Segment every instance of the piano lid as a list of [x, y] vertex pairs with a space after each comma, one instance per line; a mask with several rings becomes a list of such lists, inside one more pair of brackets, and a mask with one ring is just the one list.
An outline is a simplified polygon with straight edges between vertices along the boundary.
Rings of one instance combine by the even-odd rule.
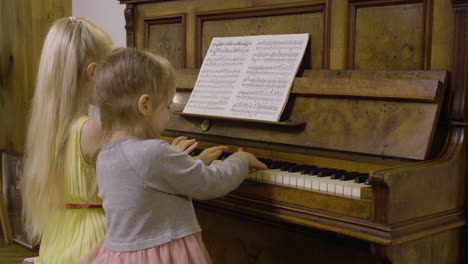
[[[284, 144], [299, 148], [313, 148], [419, 160], [427, 159], [442, 103], [447, 73], [443, 71], [339, 71], [312, 70], [304, 72], [303, 77], [295, 79], [282, 121], [305, 122], [305, 126], [294, 127], [252, 122], [245, 122], [241, 120], [225, 120], [214, 117], [209, 119], [211, 124], [207, 131], [202, 131], [200, 124], [208, 118], [173, 115], [167, 130], [195, 134], [251, 140], [267, 143]], [[178, 112], [182, 111], [190, 95], [198, 74], [198, 70], [185, 70], [178, 71], [177, 84], [177, 91], [171, 111]]]

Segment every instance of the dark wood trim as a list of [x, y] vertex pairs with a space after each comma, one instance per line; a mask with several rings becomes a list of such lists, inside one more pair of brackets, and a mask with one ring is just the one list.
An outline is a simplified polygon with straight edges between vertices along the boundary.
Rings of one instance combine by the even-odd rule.
[[355, 44], [356, 26], [356, 15], [357, 9], [356, 5], [355, 5], [351, 3], [349, 5], [349, 13], [348, 18], [349, 22], [347, 43], [346, 56], [346, 69], [350, 70], [354, 69]]
[[457, 127], [468, 127], [468, 122], [464, 121], [442, 121], [438, 123], [442, 126]]
[[421, 59], [422, 69], [427, 70], [431, 70], [431, 62], [432, 40], [432, 33], [433, 11], [433, 0], [424, 0], [423, 5], [424, 5], [423, 22], [423, 26], [424, 28], [422, 34], [422, 57]]
[[323, 41], [322, 62], [322, 69], [326, 70], [331, 68], [330, 67], [330, 56], [331, 30], [331, 15], [332, 17], [331, 10], [331, 0], [327, 0], [326, 3], [324, 15], [325, 19], [324, 28]]
[[127, 47], [135, 47], [134, 30], [134, 29], [135, 9], [133, 4], [127, 4], [125, 9], [124, 12], [125, 20], [126, 22], [125, 27], [127, 35]]
[[164, 24], [181, 23], [181, 43], [182, 47], [181, 48], [182, 52], [181, 59], [181, 67], [184, 68], [186, 67], [186, 14], [178, 14], [174, 15], [157, 17], [146, 17], [143, 19], [144, 27], [144, 38], [143, 47], [149, 50], [149, 27], [152, 25]]
[[375, 198], [373, 201], [374, 209], [374, 219], [377, 223], [384, 224], [388, 224], [388, 207], [389, 191], [388, 187], [385, 183], [383, 177], [378, 176], [371, 173], [370, 176], [370, 180], [372, 183], [372, 187]]
[[467, 120], [468, 119], [466, 107], [466, 91], [468, 88], [468, 38], [467, 40], [468, 32], [468, 5], [464, 8], [455, 9], [455, 19], [454, 38], [452, 75], [450, 88], [449, 115], [448, 119], [455, 121]]
[[415, 3], [423, 3], [423, 20], [422, 22], [423, 28], [421, 36], [422, 49], [420, 61], [420, 69], [430, 69], [431, 53], [432, 17], [432, 13], [433, 7], [432, 0], [349, 0], [350, 5], [349, 8], [349, 17], [348, 38], [347, 61], [346, 65], [348, 69], [355, 69], [355, 44], [356, 22], [356, 14], [358, 8], [367, 7], [373, 7], [391, 5], [397, 5]]
[[322, 55], [322, 68], [329, 64], [329, 54], [327, 57], [326, 52], [329, 53], [330, 47], [330, 33], [325, 31], [331, 27], [327, 24], [327, 20], [332, 20], [326, 15], [327, 4], [327, 0], [324, 1], [319, 1], [307, 3], [291, 4], [286, 4], [270, 6], [264, 6], [248, 8], [203, 12], [199, 13], [195, 13], [197, 20], [196, 31], [196, 50], [195, 48], [196, 56], [196, 67], [201, 67], [202, 61], [202, 46], [203, 26], [203, 22], [208, 21], [235, 19], [255, 17], [261, 17], [279, 15], [310, 13], [323, 12], [324, 14], [323, 48]]
[[389, 254], [388, 249], [389, 251], [389, 246], [380, 245], [372, 243], [370, 246], [370, 250], [371, 254], [378, 257], [379, 261], [379, 262], [376, 263], [383, 264], [392, 264], [392, 262], [389, 258]]
[[454, 8], [461, 8], [468, 7], [468, 0], [452, 0], [452, 4]]
[[250, 199], [241, 197], [231, 193], [230, 195], [210, 201], [195, 201], [196, 206], [217, 211], [225, 210], [241, 217], [252, 217], [267, 223], [282, 223], [288, 225], [297, 226], [331, 232], [343, 235], [364, 241], [386, 246], [404, 243], [441, 232], [458, 228], [464, 226], [466, 221], [463, 217], [463, 210], [455, 210], [429, 216], [419, 219], [412, 220], [394, 227], [384, 225], [380, 225], [372, 222], [349, 218], [345, 216], [335, 217], [325, 212], [315, 212], [312, 210], [302, 210], [293, 206], [285, 207], [270, 203], [263, 203], [257, 199]]
[[237, 118], [231, 117], [219, 116], [205, 115], [199, 114], [185, 113], [177, 111], [173, 111], [172, 114], [181, 116], [186, 117], [193, 117], [201, 119], [222, 120], [237, 121], [242, 122], [253, 123], [264, 124], [273, 126], [293, 128], [302, 128], [307, 124], [304, 122], [297, 122], [289, 120], [285, 121], [277, 121], [279, 122], [271, 121], [259, 120], [251, 119]]

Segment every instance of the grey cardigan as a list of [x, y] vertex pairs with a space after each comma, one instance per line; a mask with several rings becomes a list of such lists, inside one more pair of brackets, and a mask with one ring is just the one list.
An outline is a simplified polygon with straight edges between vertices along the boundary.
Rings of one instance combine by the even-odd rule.
[[103, 201], [103, 205], [106, 215], [106, 223], [107, 231], [104, 246], [113, 251], [134, 251], [157, 246], [188, 235], [201, 231], [193, 207], [191, 197], [198, 199], [210, 199], [223, 196], [238, 187], [243, 180], [248, 176], [248, 165], [246, 160], [236, 155], [232, 155], [223, 162], [207, 166], [201, 161], [179, 152], [174, 149], [165, 141], [153, 139], [149, 140], [142, 140], [135, 137], [123, 137], [102, 147], [97, 159], [96, 168], [96, 173], [99, 190], [99, 195]]

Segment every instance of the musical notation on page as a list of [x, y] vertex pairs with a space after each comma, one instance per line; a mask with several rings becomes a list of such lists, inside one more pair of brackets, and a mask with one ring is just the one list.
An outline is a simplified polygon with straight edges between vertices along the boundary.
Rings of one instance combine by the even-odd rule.
[[304, 53], [310, 34], [287, 34], [285, 35], [268, 35], [236, 37], [213, 38], [201, 68], [193, 91], [183, 112], [187, 113], [272, 121], [278, 121], [284, 108], [295, 76]]

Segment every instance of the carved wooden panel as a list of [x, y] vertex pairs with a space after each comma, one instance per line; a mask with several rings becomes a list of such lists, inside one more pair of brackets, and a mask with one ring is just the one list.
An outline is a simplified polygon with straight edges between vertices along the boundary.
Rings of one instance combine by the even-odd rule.
[[255, 10], [246, 10], [225, 11], [218, 13], [201, 13], [197, 14], [198, 19], [197, 46], [197, 62], [199, 66], [208, 49], [213, 37], [243, 36], [254, 35], [285, 34], [310, 33], [310, 40], [303, 61], [303, 67], [310, 69], [322, 69], [327, 58], [324, 54], [329, 50], [325, 43], [326, 36], [325, 34], [326, 22], [325, 5], [314, 3], [299, 7], [295, 6], [290, 8], [280, 7], [269, 7], [269, 9]]
[[285, 225], [273, 225], [238, 217], [216, 213], [202, 207], [202, 204], [196, 203], [196, 211], [198, 219], [203, 230], [203, 239], [214, 263], [233, 264], [245, 263], [266, 264], [295, 263], [377, 263], [375, 258], [368, 253], [369, 244], [361, 241], [341, 238], [330, 233], [315, 232], [307, 231], [303, 232]]
[[357, 69], [390, 70], [413, 70], [425, 68], [425, 62], [429, 60], [429, 54], [426, 42], [426, 26], [425, 19], [426, 1], [418, 3], [406, 3], [402, 4], [398, 1], [382, 4], [381, 1], [374, 1], [375, 3], [370, 4], [366, 2], [362, 3], [351, 3], [351, 22], [348, 64], [350, 68]]
[[164, 17], [149, 19], [145, 19], [145, 48], [168, 59], [172, 63], [175, 68], [181, 68], [185, 67], [185, 15]]

